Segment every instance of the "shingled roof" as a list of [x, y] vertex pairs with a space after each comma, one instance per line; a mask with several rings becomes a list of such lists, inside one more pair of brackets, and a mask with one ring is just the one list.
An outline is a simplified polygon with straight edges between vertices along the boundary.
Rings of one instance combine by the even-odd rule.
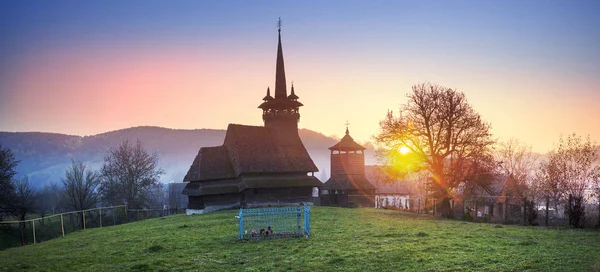
[[347, 127], [345, 135], [338, 143], [333, 146], [329, 148], [330, 150], [345, 151], [356, 151], [360, 150], [363, 151], [367, 148], [365, 148], [354, 141], [352, 137], [349, 135], [349, 131]]
[[201, 147], [188, 172], [184, 178], [184, 181], [208, 180], [219, 179], [234, 178], [237, 176], [233, 168], [229, 157], [227, 148], [224, 146], [219, 146], [215, 147]]
[[270, 128], [265, 127], [230, 124], [223, 145], [215, 147], [202, 147], [199, 151], [183, 181], [206, 181], [218, 179], [230, 179], [238, 177], [243, 174], [260, 173], [301, 173], [314, 172], [319, 171], [310, 157], [299, 137], [289, 137], [285, 139], [277, 139], [281, 137], [272, 132]]
[[269, 173], [316, 172], [318, 169], [313, 162], [297, 134], [287, 134], [285, 139], [280, 139], [284, 135], [278, 135], [269, 128], [265, 127], [230, 124], [227, 131], [224, 144], [227, 148], [231, 157], [231, 161], [235, 171], [238, 176], [243, 173]]
[[376, 194], [391, 195], [410, 195], [413, 190], [410, 186], [412, 185], [409, 181], [401, 180], [400, 179], [388, 176], [385, 170], [385, 166], [369, 165], [365, 167], [365, 175], [368, 180], [376, 187]]

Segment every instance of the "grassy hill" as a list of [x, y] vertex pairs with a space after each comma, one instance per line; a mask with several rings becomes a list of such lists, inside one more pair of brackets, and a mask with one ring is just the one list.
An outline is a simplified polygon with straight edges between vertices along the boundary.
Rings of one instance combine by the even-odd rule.
[[560, 230], [537, 227], [504, 226], [432, 219], [427, 216], [418, 216], [397, 211], [369, 209], [350, 209], [326, 207], [312, 207], [312, 236], [307, 239], [268, 240], [262, 241], [236, 241], [236, 211], [227, 211], [204, 215], [187, 216], [179, 215], [115, 226], [81, 231], [39, 244], [0, 251], [0, 271], [217, 271], [472, 271], [600, 271], [600, 232], [588, 230]]

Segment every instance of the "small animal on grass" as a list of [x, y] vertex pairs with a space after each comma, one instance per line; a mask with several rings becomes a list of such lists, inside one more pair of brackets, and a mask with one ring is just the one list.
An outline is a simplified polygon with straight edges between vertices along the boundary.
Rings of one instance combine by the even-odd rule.
[[268, 236], [273, 234], [273, 230], [272, 230], [271, 226], [268, 226], [267, 231], [266, 229], [265, 235]]

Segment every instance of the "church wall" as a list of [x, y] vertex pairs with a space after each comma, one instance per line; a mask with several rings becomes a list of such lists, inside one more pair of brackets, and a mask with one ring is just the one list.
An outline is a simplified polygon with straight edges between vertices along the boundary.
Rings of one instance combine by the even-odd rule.
[[364, 154], [357, 154], [347, 153], [345, 154], [331, 154], [331, 173], [332, 177], [337, 176], [356, 175], [365, 176], [364, 158]]
[[240, 205], [240, 194], [238, 193], [231, 193], [229, 194], [207, 195], [204, 196], [204, 203], [206, 207], [213, 205], [217, 206], [224, 205], [230, 205], [235, 204]]
[[192, 209], [204, 209], [204, 205], [203, 198], [202, 196], [188, 196], [189, 203], [187, 208]]
[[267, 203], [271, 205], [275, 205], [278, 203], [289, 203], [308, 202], [312, 202], [312, 187], [289, 187], [285, 188], [264, 188], [248, 189], [242, 192], [244, 195], [244, 202], [247, 204], [254, 204]]

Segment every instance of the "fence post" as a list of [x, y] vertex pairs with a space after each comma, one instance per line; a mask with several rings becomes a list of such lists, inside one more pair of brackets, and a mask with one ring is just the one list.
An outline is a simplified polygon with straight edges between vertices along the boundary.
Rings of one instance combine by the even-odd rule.
[[99, 208], [99, 219], [100, 227], [102, 227], [102, 214], [101, 216], [102, 212], [102, 208]]
[[128, 210], [126, 205], [125, 207], [125, 212], [126, 222], [130, 221], [128, 219]]
[[301, 233], [300, 216], [301, 218], [300, 209], [300, 205], [298, 205], [297, 208], [297, 223], [298, 235], [302, 234]]
[[36, 243], [36, 239], [35, 224], [35, 220], [30, 221], [32, 222], [33, 238], [33, 242], [34, 244]]
[[64, 227], [63, 214], [61, 214], [60, 217], [61, 223], [62, 235], [64, 238], [65, 233], [64, 232]]
[[433, 214], [435, 218], [436, 212], [436, 200], [437, 199], [433, 198]]
[[113, 225], [116, 225], [116, 214], [114, 206], [112, 209], [113, 209]]
[[85, 212], [86, 211], [82, 211], [83, 226], [84, 231], [86, 228]]
[[238, 238], [240, 241], [243, 237], [244, 227], [244, 221], [243, 208], [241, 208], [239, 214], [239, 222], [240, 226], [239, 231]]

